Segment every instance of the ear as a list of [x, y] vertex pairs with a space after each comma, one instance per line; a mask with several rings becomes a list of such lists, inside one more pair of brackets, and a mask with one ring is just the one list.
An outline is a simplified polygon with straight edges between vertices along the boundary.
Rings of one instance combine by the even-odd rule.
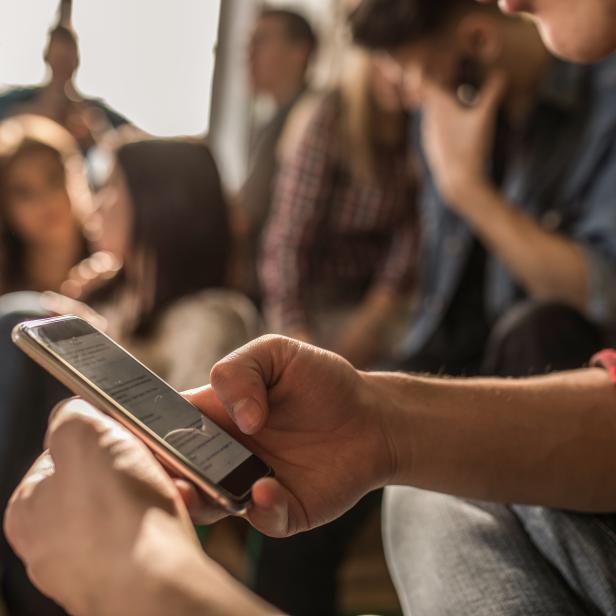
[[459, 21], [456, 31], [456, 35], [461, 49], [466, 53], [476, 58], [488, 66], [496, 64], [500, 61], [503, 51], [503, 43], [504, 31], [501, 18], [493, 15], [478, 13], [470, 13]]

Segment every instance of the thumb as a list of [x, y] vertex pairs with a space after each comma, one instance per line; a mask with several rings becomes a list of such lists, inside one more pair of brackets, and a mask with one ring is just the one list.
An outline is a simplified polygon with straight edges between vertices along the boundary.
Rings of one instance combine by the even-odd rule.
[[249, 435], [257, 433], [265, 425], [268, 415], [267, 389], [277, 381], [285, 366], [285, 347], [289, 346], [290, 340], [279, 336], [266, 336], [250, 343], [229, 355], [215, 365], [210, 374], [211, 385], [217, 397], [242, 432]]

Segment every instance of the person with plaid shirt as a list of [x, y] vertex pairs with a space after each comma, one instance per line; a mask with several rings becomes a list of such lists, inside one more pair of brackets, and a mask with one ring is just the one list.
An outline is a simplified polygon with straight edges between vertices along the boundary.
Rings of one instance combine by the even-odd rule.
[[[265, 296], [265, 308], [272, 329], [336, 350], [360, 368], [379, 356], [374, 341], [387, 339], [387, 328], [412, 280], [414, 262], [416, 225], [414, 213], [414, 183], [406, 137], [407, 118], [395, 93], [382, 91], [389, 87], [372, 61], [364, 58], [364, 91], [351, 93], [343, 86], [325, 97], [310, 122], [295, 152], [281, 169], [271, 215], [265, 237], [260, 269]], [[368, 100], [367, 125], [351, 127], [358, 96]], [[365, 133], [359, 143], [355, 143], [358, 132]]]

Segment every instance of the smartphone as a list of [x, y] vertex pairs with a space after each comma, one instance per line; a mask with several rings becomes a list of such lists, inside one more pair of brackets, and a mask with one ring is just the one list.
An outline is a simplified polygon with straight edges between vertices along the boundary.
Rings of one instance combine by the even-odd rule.
[[251, 502], [251, 486], [260, 478], [272, 474], [272, 470], [261, 460], [202, 413], [170, 386], [110, 338], [84, 320], [73, 315], [25, 322], [16, 326], [12, 334], [13, 341], [31, 358], [71, 390], [114, 418], [147, 444], [159, 459], [174, 472], [190, 481], [223, 508], [233, 514], [244, 513]]

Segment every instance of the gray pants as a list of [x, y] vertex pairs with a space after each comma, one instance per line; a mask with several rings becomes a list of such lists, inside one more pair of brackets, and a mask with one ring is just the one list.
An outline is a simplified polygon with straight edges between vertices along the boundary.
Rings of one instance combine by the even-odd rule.
[[516, 506], [511, 507], [463, 500], [448, 496], [404, 487], [393, 487], [386, 490], [384, 500], [384, 544], [390, 570], [405, 614], [415, 616], [545, 616], [616, 615], [616, 516], [567, 513], [538, 507]]

